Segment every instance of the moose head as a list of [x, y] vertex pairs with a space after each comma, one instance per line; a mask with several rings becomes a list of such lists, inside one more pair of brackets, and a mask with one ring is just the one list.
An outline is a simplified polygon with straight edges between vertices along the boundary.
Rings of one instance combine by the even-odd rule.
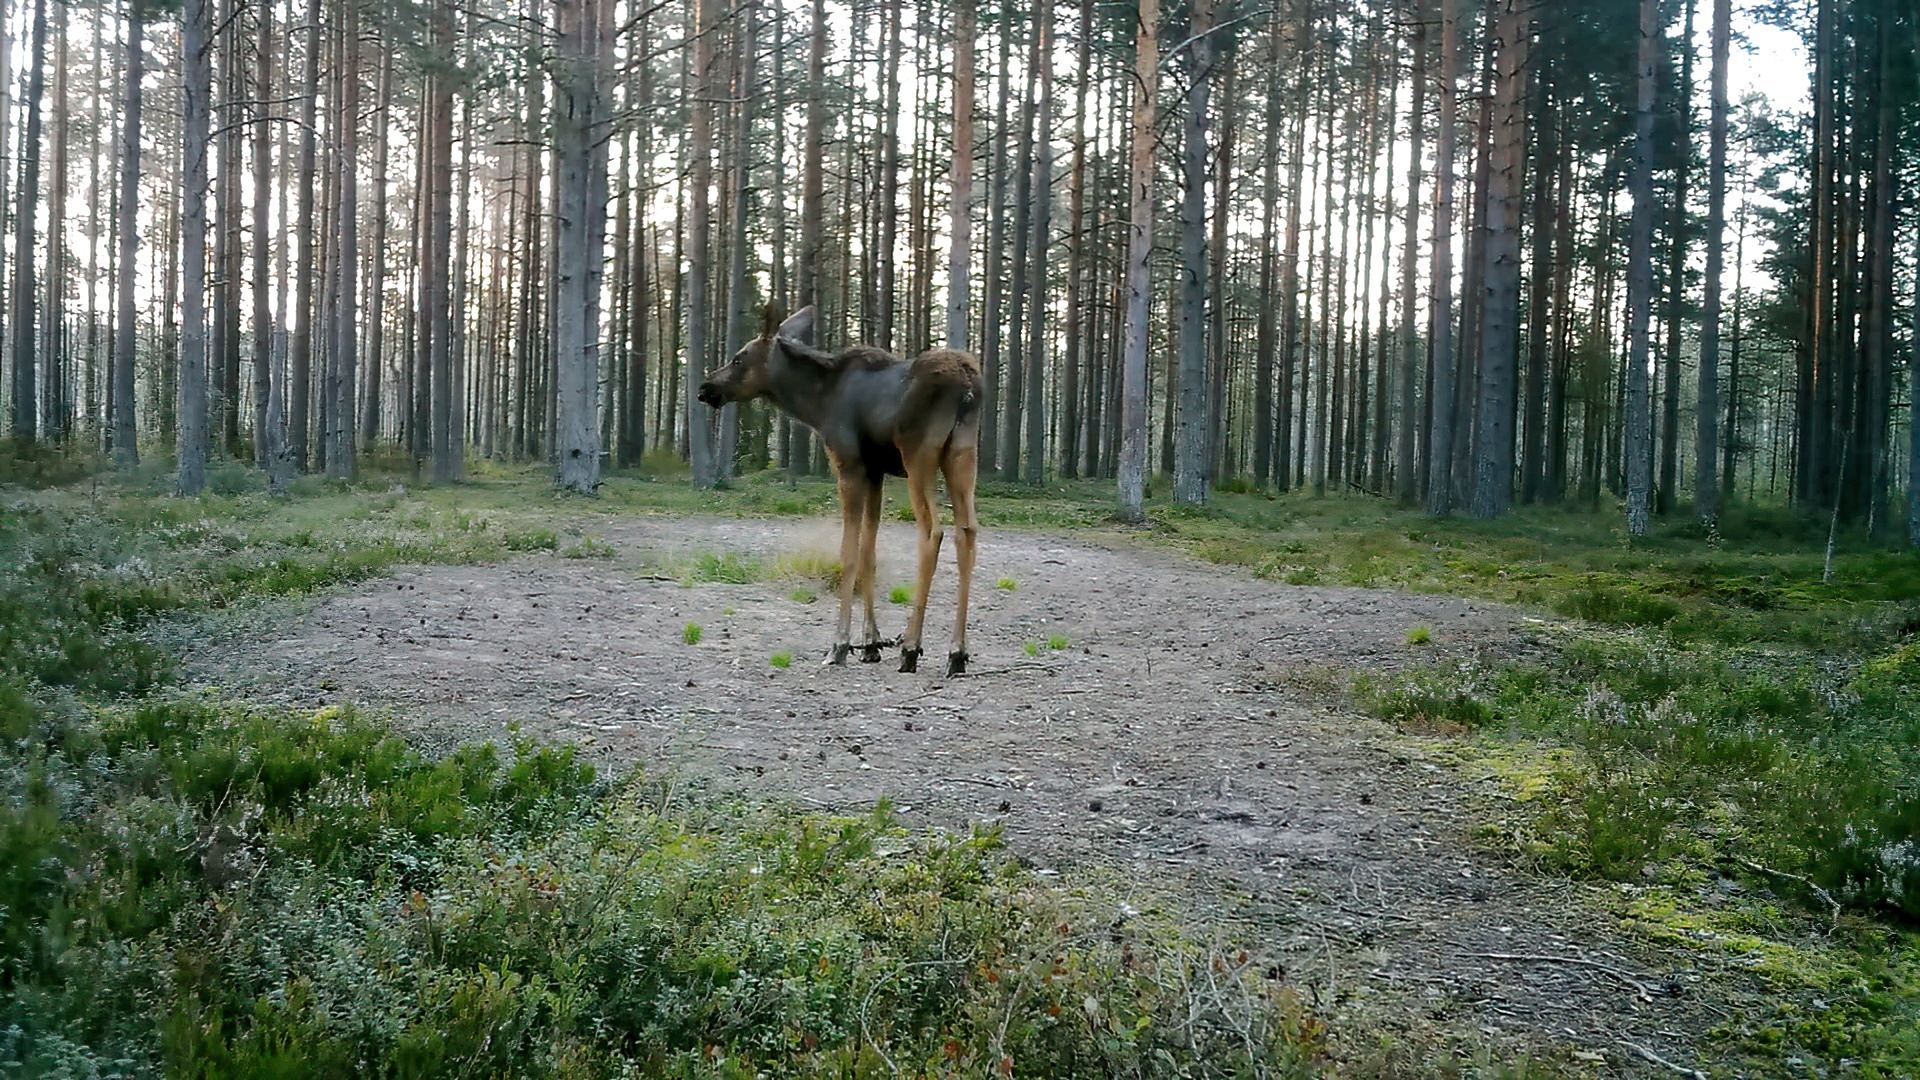
[[763, 311], [763, 327], [760, 335], [740, 349], [727, 364], [712, 373], [700, 386], [697, 397], [702, 402], [717, 409], [729, 403], [749, 401], [769, 394], [784, 362], [783, 342], [803, 343], [812, 335], [816, 314], [815, 306], [809, 305], [782, 321], [778, 307], [770, 303]]

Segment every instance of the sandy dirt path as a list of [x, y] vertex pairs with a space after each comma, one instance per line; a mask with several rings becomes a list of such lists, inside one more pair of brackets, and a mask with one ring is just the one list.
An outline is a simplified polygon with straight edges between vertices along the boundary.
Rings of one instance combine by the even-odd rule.
[[[279, 605], [228, 618], [188, 654], [200, 681], [305, 705], [349, 700], [392, 709], [400, 725], [431, 745], [505, 736], [508, 726], [580, 743], [609, 764], [671, 773], [702, 789], [834, 810], [864, 809], [884, 795], [913, 828], [1000, 822], [1012, 851], [1043, 874], [1098, 879], [1136, 906], [1175, 890], [1190, 895], [1337, 1021], [1452, 1035], [1509, 1049], [1548, 1043], [1604, 1072], [1663, 1072], [1632, 1047], [1685, 1063], [1719, 1009], [1688, 961], [1621, 938], [1575, 894], [1590, 887], [1520, 875], [1471, 842], [1464, 802], [1488, 797], [1491, 781], [1431, 761], [1421, 742], [1339, 708], [1307, 675], [1524, 651], [1542, 627], [1526, 613], [1451, 597], [1282, 585], [1160, 551], [989, 531], [982, 545], [970, 641], [973, 673], [943, 678], [953, 590], [950, 547], [935, 585], [922, 672], [898, 674], [896, 649], [880, 664], [824, 667], [836, 602], [793, 600], [794, 582], [682, 585], [665, 569], [707, 552], [769, 562], [777, 555], [837, 549], [837, 526], [821, 522], [645, 518], [609, 525], [600, 532], [613, 554], [585, 560], [546, 555], [499, 565], [415, 568], [302, 605]], [[889, 523], [880, 536], [882, 633], [898, 634], [908, 609], [885, 602], [885, 588], [912, 580], [913, 529]], [[1431, 627], [1430, 647], [1406, 643], [1414, 626]], [[681, 639], [689, 621], [704, 627], [697, 646]], [[782, 650], [794, 656], [787, 670], [768, 662]]]

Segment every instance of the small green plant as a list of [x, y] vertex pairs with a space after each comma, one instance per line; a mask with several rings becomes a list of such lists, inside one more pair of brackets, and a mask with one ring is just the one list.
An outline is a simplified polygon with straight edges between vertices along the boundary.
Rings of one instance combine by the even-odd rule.
[[812, 604], [817, 598], [815, 591], [802, 587], [793, 589], [789, 594], [789, 599], [799, 604]]
[[700, 624], [689, 621], [683, 631], [683, 641], [689, 645], [696, 645], [702, 640], [703, 630]]
[[729, 584], [749, 584], [761, 580], [765, 575], [765, 569], [756, 562], [742, 558], [738, 553], [730, 552], [719, 555], [708, 552], [698, 555], [681, 575], [681, 583], [685, 585], [706, 583]]
[[550, 529], [536, 528], [534, 529], [508, 531], [503, 538], [503, 544], [508, 550], [516, 552], [550, 551], [556, 549], [558, 542], [557, 535]]
[[561, 550], [562, 557], [572, 559], [586, 559], [611, 557], [615, 550], [607, 543], [597, 538], [589, 537], [576, 544]]
[[1047, 648], [1054, 651], [1058, 651], [1067, 649], [1070, 643], [1069, 638], [1066, 634], [1056, 633], [1049, 636], [1047, 643]]
[[1039, 641], [1032, 639], [1028, 639], [1024, 645], [1024, 652], [1029, 657], [1037, 657], [1041, 647]]
[[1018, 582], [1013, 577], [1000, 577], [996, 583], [995, 588], [1006, 591], [1014, 591], [1018, 589]]
[[912, 590], [906, 585], [897, 585], [890, 590], [888, 597], [890, 602], [899, 605], [910, 603], [913, 597]]
[[769, 659], [770, 665], [775, 668], [784, 669], [790, 668], [793, 659], [791, 651], [783, 650], [773, 654]]
[[1431, 640], [1431, 629], [1424, 625], [1416, 625], [1407, 632], [1406, 637], [1407, 644], [1416, 646], [1429, 644]]

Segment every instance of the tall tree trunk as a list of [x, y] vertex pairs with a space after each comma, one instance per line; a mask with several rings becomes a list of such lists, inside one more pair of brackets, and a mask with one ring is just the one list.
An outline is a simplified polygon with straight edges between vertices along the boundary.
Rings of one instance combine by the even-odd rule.
[[900, 83], [902, 0], [886, 0], [883, 15], [887, 35], [882, 58], [882, 87], [883, 93], [879, 156], [878, 244], [877, 249], [878, 277], [878, 346], [890, 352], [893, 348], [896, 299], [895, 262], [898, 221]]
[[1474, 495], [1471, 509], [1476, 517], [1491, 518], [1508, 512], [1512, 502], [1515, 448], [1513, 422], [1515, 402], [1519, 264], [1519, 210], [1525, 140], [1525, 100], [1529, 10], [1518, 0], [1498, 0], [1498, 17], [1494, 28], [1496, 56], [1494, 123], [1497, 133], [1492, 144], [1485, 235], [1487, 265], [1480, 347], [1481, 378]]
[[1731, 34], [1731, 0], [1713, 0], [1709, 181], [1705, 292], [1700, 326], [1695, 491], [1695, 512], [1701, 522], [1711, 528], [1717, 523], [1720, 486], [1714, 474], [1718, 456], [1718, 374], [1725, 218], [1726, 166], [1728, 135], [1728, 70]]
[[[1920, 387], [1920, 303], [1914, 303], [1910, 313], [1912, 322], [1909, 346], [1909, 429], [1907, 507], [1907, 535], [1910, 546], [1920, 547], [1920, 393], [1916, 393], [1913, 388]], [[1917, 238], [1914, 291], [1913, 295], [1920, 296], [1920, 238]]]
[[[557, 387], [555, 450], [559, 485], [582, 494], [591, 494], [599, 482], [598, 337], [598, 294], [601, 276], [605, 178], [594, 175], [606, 168], [606, 159], [595, 152], [603, 71], [602, 52], [612, 44], [603, 40], [602, 0], [561, 0], [554, 6], [557, 31], [553, 132], [557, 194], [555, 229], [555, 287], [551, 320]], [[689, 340], [699, 344], [689, 350], [689, 386], [697, 382], [696, 356], [704, 356], [705, 235], [701, 236], [695, 252], [702, 295], [689, 309]], [[701, 80], [694, 90], [696, 139], [710, 139], [712, 123], [706, 76], [713, 59], [712, 35], [703, 33], [699, 43]], [[709, 487], [715, 481], [711, 457], [696, 457], [696, 478]], [[697, 453], [709, 454], [703, 417], [695, 428]], [[706, 187], [700, 187], [696, 221], [704, 234]], [[710, 184], [702, 158], [695, 166], [700, 184]], [[703, 4], [700, 30], [710, 30]]]
[[1145, 521], [1144, 503], [1147, 443], [1147, 406], [1146, 361], [1149, 342], [1151, 295], [1150, 259], [1153, 234], [1153, 155], [1160, 56], [1157, 39], [1159, 16], [1158, 0], [1139, 0], [1135, 38], [1136, 53], [1129, 186], [1131, 209], [1125, 280], [1126, 316], [1123, 352], [1119, 450], [1116, 473], [1121, 517], [1128, 522]]
[[1628, 324], [1629, 341], [1626, 396], [1627, 421], [1624, 451], [1627, 480], [1627, 522], [1630, 535], [1643, 536], [1648, 533], [1651, 504], [1651, 457], [1652, 417], [1648, 366], [1651, 297], [1653, 292], [1651, 246], [1654, 206], [1652, 178], [1653, 109], [1660, 44], [1659, 0], [1640, 0], [1634, 148], [1629, 184], [1633, 200], [1628, 271]]
[[1214, 156], [1213, 210], [1209, 248], [1209, 289], [1207, 345], [1208, 363], [1207, 409], [1208, 413], [1206, 471], [1209, 485], [1224, 473], [1229, 437], [1228, 420], [1228, 366], [1230, 354], [1226, 313], [1226, 289], [1227, 225], [1231, 214], [1232, 162], [1236, 126], [1235, 121], [1240, 105], [1235, 96], [1237, 68], [1234, 52], [1228, 51], [1221, 56], [1223, 92], [1216, 108], [1220, 116], [1218, 148]]
[[1655, 495], [1655, 512], [1663, 517], [1673, 510], [1679, 483], [1678, 451], [1682, 329], [1686, 292], [1686, 259], [1690, 246], [1690, 232], [1686, 206], [1692, 154], [1693, 35], [1695, 0], [1686, 0], [1684, 27], [1680, 41], [1681, 65], [1678, 92], [1673, 103], [1677, 142], [1672, 204], [1669, 208], [1669, 243], [1666, 279], [1668, 294], [1666, 347], [1663, 368], [1664, 381], [1659, 462], [1660, 473]]
[[252, 282], [253, 286], [252, 401], [254, 414], [253, 429], [256, 463], [265, 469], [273, 491], [284, 491], [288, 476], [284, 419], [282, 415], [274, 362], [274, 345], [278, 328], [273, 311], [273, 279], [269, 271], [270, 202], [272, 189], [272, 150], [276, 127], [270, 102], [274, 99], [271, 5], [260, 6], [258, 32], [262, 47], [256, 65], [254, 145]]
[[341, 123], [339, 134], [340, 167], [337, 202], [338, 254], [336, 258], [333, 339], [331, 430], [327, 458], [329, 476], [350, 479], [357, 474], [356, 406], [358, 247], [358, 127], [360, 92], [359, 6], [355, 0], [346, 0], [342, 16], [343, 52]]
[[1453, 286], [1454, 166], [1460, 60], [1458, 0], [1442, 0], [1441, 69], [1438, 125], [1436, 135], [1436, 184], [1432, 275], [1432, 379], [1430, 384], [1431, 424], [1427, 509], [1433, 517], [1445, 517], [1451, 512], [1454, 411]]
[[710, 423], [695, 395], [706, 374], [708, 331], [708, 293], [711, 258], [709, 205], [712, 183], [712, 136], [713, 122], [711, 74], [714, 63], [713, 35], [718, 21], [710, 0], [695, 0], [695, 15], [690, 135], [687, 143], [689, 198], [686, 227], [688, 266], [685, 302], [686, 331], [684, 405], [693, 480], [700, 487], [713, 487], [718, 479], [711, 440]]
[[183, 170], [181, 223], [182, 299], [180, 401], [177, 455], [177, 482], [182, 495], [198, 495], [204, 487], [207, 450], [208, 398], [205, 296], [206, 214], [210, 120], [211, 60], [206, 0], [185, 0], [182, 13]]
[[385, 282], [387, 273], [388, 191], [389, 184], [390, 132], [394, 49], [389, 47], [382, 50], [378, 89], [379, 104], [374, 121], [375, 141], [372, 264], [367, 297], [364, 401], [359, 426], [359, 446], [368, 448], [379, 436], [382, 415], [381, 402], [385, 349]]
[[[42, 99], [45, 79], [46, 0], [35, 0], [31, 33], [25, 128], [20, 149], [22, 168], [15, 222], [15, 272], [12, 288], [12, 325], [14, 365], [14, 437], [28, 443], [38, 438], [37, 407], [40, 401], [35, 359], [35, 276], [33, 272], [35, 221], [39, 192], [39, 153]], [[45, 369], [39, 376], [51, 380], [55, 373]], [[64, 224], [55, 220], [51, 227], [57, 231]]]
[[1205, 331], [1209, 268], [1207, 260], [1206, 207], [1208, 104], [1213, 61], [1212, 31], [1212, 0], [1193, 0], [1190, 22], [1189, 88], [1184, 108], [1181, 162], [1183, 186], [1178, 235], [1180, 260], [1178, 341], [1179, 345], [1178, 409], [1173, 491], [1175, 501], [1191, 505], [1204, 505], [1208, 490], [1209, 397]]
[[[822, 285], [825, 255], [823, 158], [827, 127], [825, 69], [828, 46], [824, 0], [813, 0], [806, 134], [802, 178], [801, 220], [801, 247], [797, 278], [797, 305], [803, 308], [810, 305], [819, 309], [824, 299]], [[803, 423], [790, 425], [791, 441], [788, 452], [790, 482], [808, 470], [812, 452], [813, 435]], [[816, 339], [824, 337], [824, 318], [816, 320]]]
[[988, 228], [985, 254], [982, 341], [981, 351], [984, 391], [982, 427], [979, 467], [984, 471], [993, 471], [997, 465], [1001, 370], [1002, 320], [1004, 289], [1002, 268], [1005, 254], [1008, 105], [1010, 90], [1012, 2], [1008, 0], [1004, 5], [998, 33], [999, 41], [992, 164], [988, 187]]
[[[427, 302], [424, 322], [428, 344], [428, 381], [424, 389], [428, 397], [428, 430], [432, 479], [437, 483], [453, 483], [458, 479], [454, 456], [451, 302], [449, 281], [452, 257], [452, 91], [447, 73], [436, 71], [429, 76], [428, 122], [431, 134], [425, 139], [428, 159], [425, 187], [429, 211], [425, 220], [427, 256], [423, 268], [427, 283]], [[431, 33], [437, 55], [450, 56], [454, 50], [454, 11], [449, 0], [438, 0], [431, 14]]]
[[1400, 283], [1401, 296], [1399, 397], [1400, 401], [1400, 425], [1397, 430], [1395, 454], [1398, 497], [1403, 504], [1411, 505], [1418, 500], [1421, 480], [1416, 455], [1417, 438], [1422, 414], [1419, 406], [1418, 383], [1421, 356], [1415, 316], [1417, 303], [1416, 272], [1422, 183], [1428, 53], [1428, 39], [1425, 19], [1418, 19], [1414, 26], [1413, 97], [1411, 112], [1410, 164]]
[[138, 463], [135, 403], [136, 258], [139, 232], [138, 194], [142, 91], [144, 73], [141, 10], [135, 5], [128, 19], [117, 224], [118, 252], [116, 275], [117, 303], [113, 366], [113, 412], [112, 445], [115, 461], [124, 467]]
[[1296, 467], [1294, 393], [1297, 378], [1303, 388], [1306, 349], [1302, 340], [1299, 287], [1300, 244], [1305, 176], [1305, 138], [1310, 91], [1314, 83], [1311, 51], [1305, 43], [1313, 41], [1314, 0], [1303, 0], [1303, 13], [1294, 51], [1297, 57], [1293, 131], [1289, 151], [1288, 207], [1284, 246], [1280, 266], [1281, 328], [1273, 475], [1275, 488], [1283, 492], [1292, 486]]
[[946, 347], [963, 351], [969, 349], [968, 324], [970, 301], [970, 259], [975, 90], [976, 78], [974, 52], [977, 24], [976, 0], [954, 0], [954, 121], [951, 166], [951, 216], [946, 331]]
[[1009, 320], [1008, 347], [1005, 351], [1000, 446], [996, 461], [1000, 474], [1011, 481], [1020, 477], [1021, 421], [1025, 392], [1023, 343], [1029, 307], [1037, 320], [1042, 297], [1031, 292], [1027, 276], [1032, 248], [1029, 238], [1034, 216], [1033, 187], [1036, 138], [1045, 139], [1049, 133], [1034, 131], [1036, 107], [1035, 90], [1043, 59], [1040, 49], [1040, 23], [1035, 22], [1029, 49], [1025, 86], [1022, 92], [1014, 169], [1011, 280], [1015, 283]]
[[[740, 56], [734, 95], [737, 111], [733, 138], [731, 173], [733, 184], [728, 246], [729, 258], [727, 311], [722, 359], [730, 360], [743, 343], [743, 335], [748, 317], [749, 299], [747, 283], [747, 203], [750, 190], [751, 135], [753, 118], [752, 104], [758, 91], [754, 81], [756, 7], [750, 0], [738, 11], [738, 45]], [[735, 460], [738, 450], [738, 404], [729, 403], [721, 410], [717, 475], [730, 479], [735, 473]]]
[[230, 0], [221, 16], [225, 26], [221, 71], [222, 118], [220, 126], [221, 171], [219, 176], [221, 257], [216, 276], [220, 283], [218, 310], [213, 313], [218, 322], [217, 348], [211, 362], [212, 373], [217, 379], [217, 392], [212, 396], [219, 409], [219, 440], [228, 459], [239, 460], [243, 455], [240, 437], [240, 319], [242, 268], [242, 243], [241, 170], [243, 126], [239, 119], [246, 92], [242, 73], [239, 21], [244, 4]]
[[1061, 368], [1060, 417], [1058, 447], [1059, 476], [1066, 480], [1078, 479], [1079, 472], [1082, 413], [1080, 406], [1080, 378], [1087, 326], [1084, 310], [1089, 245], [1085, 220], [1087, 91], [1090, 78], [1090, 40], [1093, 30], [1093, 0], [1082, 0], [1079, 36], [1076, 52], [1075, 114], [1070, 189], [1068, 297], [1064, 363]]
[[1253, 466], [1255, 489], [1265, 491], [1271, 475], [1273, 451], [1273, 390], [1277, 313], [1273, 292], [1276, 263], [1274, 227], [1275, 208], [1278, 197], [1280, 144], [1285, 118], [1280, 89], [1282, 12], [1276, 3], [1269, 19], [1268, 35], [1270, 54], [1265, 92], [1265, 145], [1263, 159], [1261, 250], [1259, 285], [1259, 311], [1256, 335], [1253, 418]]
[[1035, 22], [1037, 40], [1035, 52], [1039, 59], [1038, 92], [1036, 103], [1031, 250], [1028, 258], [1030, 303], [1027, 355], [1025, 363], [1025, 482], [1036, 486], [1044, 480], [1045, 441], [1046, 305], [1048, 253], [1051, 217], [1053, 56], [1052, 51], [1053, 0], [1040, 0]]
[[297, 180], [298, 200], [295, 228], [301, 245], [295, 273], [294, 319], [289, 350], [289, 439], [295, 467], [303, 473], [309, 465], [312, 323], [317, 252], [314, 215], [315, 198], [314, 181], [317, 151], [316, 115], [318, 95], [320, 0], [308, 0], [300, 127], [301, 133], [299, 168]]

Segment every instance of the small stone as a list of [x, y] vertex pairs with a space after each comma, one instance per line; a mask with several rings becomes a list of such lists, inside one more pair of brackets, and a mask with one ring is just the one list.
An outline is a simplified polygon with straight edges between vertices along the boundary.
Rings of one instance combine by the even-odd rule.
[[1006, 800], [1002, 800], [997, 807], [997, 812], [1002, 813], [1006, 813], [1010, 811], [1010, 802]]
[[1099, 812], [1103, 810], [1104, 806], [1103, 801], [1099, 799], [1092, 799], [1088, 805], [1088, 809], [1093, 812]]

